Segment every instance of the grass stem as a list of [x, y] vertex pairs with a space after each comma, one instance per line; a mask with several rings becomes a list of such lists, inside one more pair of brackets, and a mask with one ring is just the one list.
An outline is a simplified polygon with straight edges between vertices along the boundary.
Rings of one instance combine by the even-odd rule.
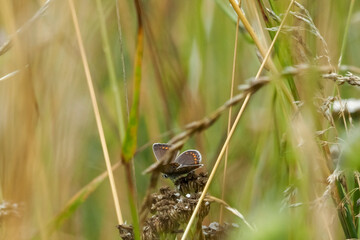
[[85, 73], [90, 95], [94, 113], [99, 134], [102, 147], [103, 153], [111, 187], [113, 199], [115, 207], [117, 218], [119, 224], [123, 224], [123, 220], [117, 192], [113, 174], [109, 155], [106, 143], [104, 132], [102, 125], [100, 114], [92, 81], [92, 79], [89, 67], [83, 42], [81, 35], [77, 16], [73, 0], [68, 0], [69, 5], [71, 13], [79, 48]]
[[[234, 48], [234, 53], [232, 71], [231, 85], [230, 96], [230, 100], [233, 96], [235, 75], [236, 63], [238, 39], [239, 32], [238, 29], [240, 20], [238, 16], [236, 27], [236, 30]], [[223, 175], [222, 184], [221, 192], [222, 191], [221, 199], [224, 200], [225, 195], [226, 181], [226, 176], [228, 161], [228, 146], [227, 146], [225, 154]], [[229, 107], [228, 119], [227, 134], [229, 134], [231, 125], [232, 107]], [[219, 223], [222, 224], [223, 222], [223, 210], [224, 206], [222, 205], [220, 206]]]
[[117, 85], [117, 80], [116, 73], [115, 69], [108, 36], [103, 8], [102, 4], [102, 0], [96, 0], [99, 17], [101, 35], [103, 43], [103, 48], [104, 52], [110, 80], [111, 88], [114, 94], [115, 102], [115, 108], [116, 110], [119, 129], [120, 142], [124, 141], [125, 133], [125, 128], [124, 121], [123, 112], [121, 104], [121, 97], [118, 84]]

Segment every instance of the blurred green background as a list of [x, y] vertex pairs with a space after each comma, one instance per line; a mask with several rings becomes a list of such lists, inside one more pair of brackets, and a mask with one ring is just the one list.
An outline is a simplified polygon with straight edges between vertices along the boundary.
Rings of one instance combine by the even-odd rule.
[[[68, 1], [46, 1], [0, 0], [0, 47], [10, 38], [12, 43], [7, 51], [2, 51], [0, 58], [0, 77], [7, 76], [0, 81], [0, 201], [20, 203], [20, 217], [0, 218], [0, 237], [6, 239], [31, 239], [36, 233], [42, 239], [118, 239], [116, 216], [108, 178], [75, 209], [67, 209], [68, 218], [49, 235], [46, 231], [48, 225], [78, 191], [106, 170], [105, 164]], [[264, 71], [263, 76], [269, 76], [272, 81], [252, 96], [230, 142], [226, 186], [222, 189], [223, 163], [218, 170], [208, 193], [218, 198], [225, 191], [225, 202], [239, 210], [256, 229], [253, 233], [237, 217], [225, 211], [224, 221], [237, 223], [241, 227], [228, 239], [344, 239], [344, 232], [337, 209], [341, 209], [339, 195], [327, 179], [336, 168], [347, 171], [346, 181], [350, 187], [343, 192], [351, 199], [359, 192], [354, 176], [359, 167], [359, 126], [357, 113], [345, 113], [346, 128], [340, 114], [331, 114], [331, 106], [327, 112], [333, 123], [321, 111], [327, 98], [338, 95], [334, 81], [322, 78], [316, 69], [304, 69], [299, 74], [284, 77]], [[142, 175], [143, 171], [155, 161], [151, 147], [154, 142], [167, 142], [187, 124], [208, 116], [230, 98], [231, 83], [237, 16], [228, 1], [219, 0], [179, 1], [141, 1], [144, 33], [144, 50], [142, 66], [136, 154], [133, 159], [138, 207], [143, 202], [149, 182], [149, 175]], [[133, 100], [134, 66], [138, 24], [134, 1], [101, 0], [102, 10], [97, 1], [75, 1], [76, 11], [96, 94], [112, 164], [120, 161], [122, 144], [115, 101], [119, 99], [125, 129]], [[317, 31], [306, 21], [306, 12], [294, 5], [292, 11], [270, 57], [280, 73], [287, 67], [302, 64], [325, 66], [345, 76], [347, 69], [359, 76], [359, 40], [360, 6], [358, 1], [314, 1], [306, 0], [300, 2], [307, 10]], [[203, 157], [203, 171], [211, 171], [227, 135], [228, 112], [226, 111], [211, 127], [191, 137], [182, 150], [198, 149]], [[272, 19], [266, 22], [260, 4], [270, 9], [282, 19], [290, 1], [261, 1], [242, 1], [242, 9], [262, 43], [268, 48], [275, 32], [266, 30], [280, 24]], [[237, 87], [256, 75], [260, 65], [257, 48], [242, 25], [239, 29], [234, 84], [234, 95], [240, 93]], [[124, 220], [131, 224], [125, 169], [121, 166], [114, 174]], [[359, 87], [346, 84], [339, 86], [339, 95], [345, 99], [359, 97]], [[117, 94], [111, 82], [104, 48], [108, 48], [115, 69]], [[214, 203], [204, 224], [219, 220], [219, 206]], [[304, 103], [298, 111], [292, 110], [292, 102], [286, 99], [282, 83], [293, 99]], [[108, 44], [102, 40], [100, 13], [105, 17]], [[356, 204], [349, 204], [354, 209], [351, 218], [357, 230]], [[335, 149], [341, 157], [331, 159], [330, 149]], [[49, 4], [33, 21], [31, 19], [44, 4]], [[166, 179], [160, 179], [158, 186], [173, 184]], [[233, 116], [239, 111], [239, 104], [233, 107]], [[337, 61], [342, 53], [341, 69]], [[6, 75], [19, 70], [13, 77]], [[321, 136], [315, 132], [325, 130]]]

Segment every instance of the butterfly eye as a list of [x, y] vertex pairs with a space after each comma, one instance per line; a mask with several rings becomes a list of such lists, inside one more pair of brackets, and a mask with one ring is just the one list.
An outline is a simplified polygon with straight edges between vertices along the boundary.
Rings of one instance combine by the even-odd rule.
[[161, 175], [165, 178], [168, 178], [168, 175], [166, 174]]

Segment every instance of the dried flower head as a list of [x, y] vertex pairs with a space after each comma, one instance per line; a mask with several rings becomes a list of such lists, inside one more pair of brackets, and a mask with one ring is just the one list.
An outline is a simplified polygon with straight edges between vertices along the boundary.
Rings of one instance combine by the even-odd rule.
[[[181, 232], [180, 228], [182, 224], [186, 224], [188, 222], [201, 194], [199, 193], [192, 193], [185, 197], [180, 194], [176, 191], [172, 190], [168, 187], [162, 187], [159, 192], [152, 195], [151, 213], [154, 214], [152, 217], [146, 220], [143, 230], [143, 239], [158, 239], [161, 235], [166, 234], [173, 234]], [[211, 205], [203, 203], [201, 207], [199, 214], [199, 219], [203, 219], [209, 212]]]
[[208, 179], [208, 174], [203, 172], [201, 172], [198, 176], [195, 172], [190, 172], [190, 173], [183, 177], [177, 179], [174, 183], [177, 190], [183, 195], [185, 195], [189, 193], [197, 193], [202, 191], [205, 186]]
[[120, 237], [124, 240], [130, 240], [134, 239], [133, 227], [131, 225], [123, 224], [122, 225], [118, 225], [117, 227], [119, 231]]

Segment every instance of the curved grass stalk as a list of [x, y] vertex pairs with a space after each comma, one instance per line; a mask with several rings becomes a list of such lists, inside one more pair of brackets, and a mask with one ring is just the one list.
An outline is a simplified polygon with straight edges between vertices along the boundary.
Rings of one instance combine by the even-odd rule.
[[[238, 36], [239, 32], [238, 29], [240, 20], [238, 16], [236, 27], [236, 31], [234, 49], [233, 65], [232, 70], [231, 88], [230, 93], [230, 100], [233, 96], [234, 88], [235, 70], [236, 66], [237, 48]], [[226, 179], [226, 175], [228, 159], [228, 146], [226, 149], [224, 163], [223, 177], [222, 182], [222, 186], [221, 190], [222, 192], [221, 199], [224, 200], [225, 194]], [[231, 125], [232, 107], [229, 108], [228, 119], [227, 134], [229, 134]], [[219, 223], [222, 224], [223, 222], [223, 205], [220, 206]], [[241, 0], [238, 5], [241, 6]]]
[[29, 20], [25, 22], [25, 24], [18, 28], [15, 33], [14, 33], [10, 36], [8, 40], [7, 40], [1, 45], [0, 46], [0, 56], [6, 53], [11, 48], [15, 37], [20, 34], [26, 30], [37, 20], [44, 15], [49, 6], [52, 1], [53, 0], [46, 0], [40, 8]]
[[9, 73], [4, 76], [0, 77], [0, 81], [3, 81], [8, 79], [16, 75], [21, 72], [22, 69], [18, 69], [14, 71]]
[[96, 97], [93, 85], [89, 67], [84, 47], [83, 42], [81, 35], [76, 12], [73, 0], [68, 0], [69, 5], [72, 17], [79, 48], [85, 73], [90, 95], [94, 113], [99, 134], [107, 170], [111, 187], [117, 218], [119, 224], [123, 224], [123, 220], [120, 207], [119, 200], [116, 188], [110, 160], [105, 138], [104, 131], [102, 125], [99, 109], [97, 104]]
[[[199, 199], [195, 209], [194, 210], [181, 239], [185, 240], [190, 230], [191, 225], [193, 223], [207, 192], [211, 182], [214, 176], [219, 164], [228, 145], [241, 116], [244, 111], [251, 96], [251, 93], [248, 93], [238, 114], [224, 144], [212, 170], [208, 180]], [[264, 56], [265, 56], [256, 76], [256, 80], [259, 77], [270, 55], [272, 49], [283, 26], [293, 4], [295, 0], [292, 0], [289, 5], [282, 22], [280, 25], [278, 30], [268, 50]], [[234, 7], [234, 0], [230, 0], [230, 1]], [[239, 8], [235, 3], [235, 5], [239, 10]], [[247, 23], [246, 17], [244, 18]], [[243, 22], [245, 27], [246, 24]], [[239, 14], [240, 19], [242, 20], [240, 16]]]
[[238, 210], [232, 207], [227, 203], [223, 200], [212, 196], [207, 196], [205, 200], [206, 201], [212, 201], [222, 204], [220, 205], [225, 207], [225, 208], [236, 216], [240, 218], [250, 230], [254, 231], [255, 229], [245, 218]]

